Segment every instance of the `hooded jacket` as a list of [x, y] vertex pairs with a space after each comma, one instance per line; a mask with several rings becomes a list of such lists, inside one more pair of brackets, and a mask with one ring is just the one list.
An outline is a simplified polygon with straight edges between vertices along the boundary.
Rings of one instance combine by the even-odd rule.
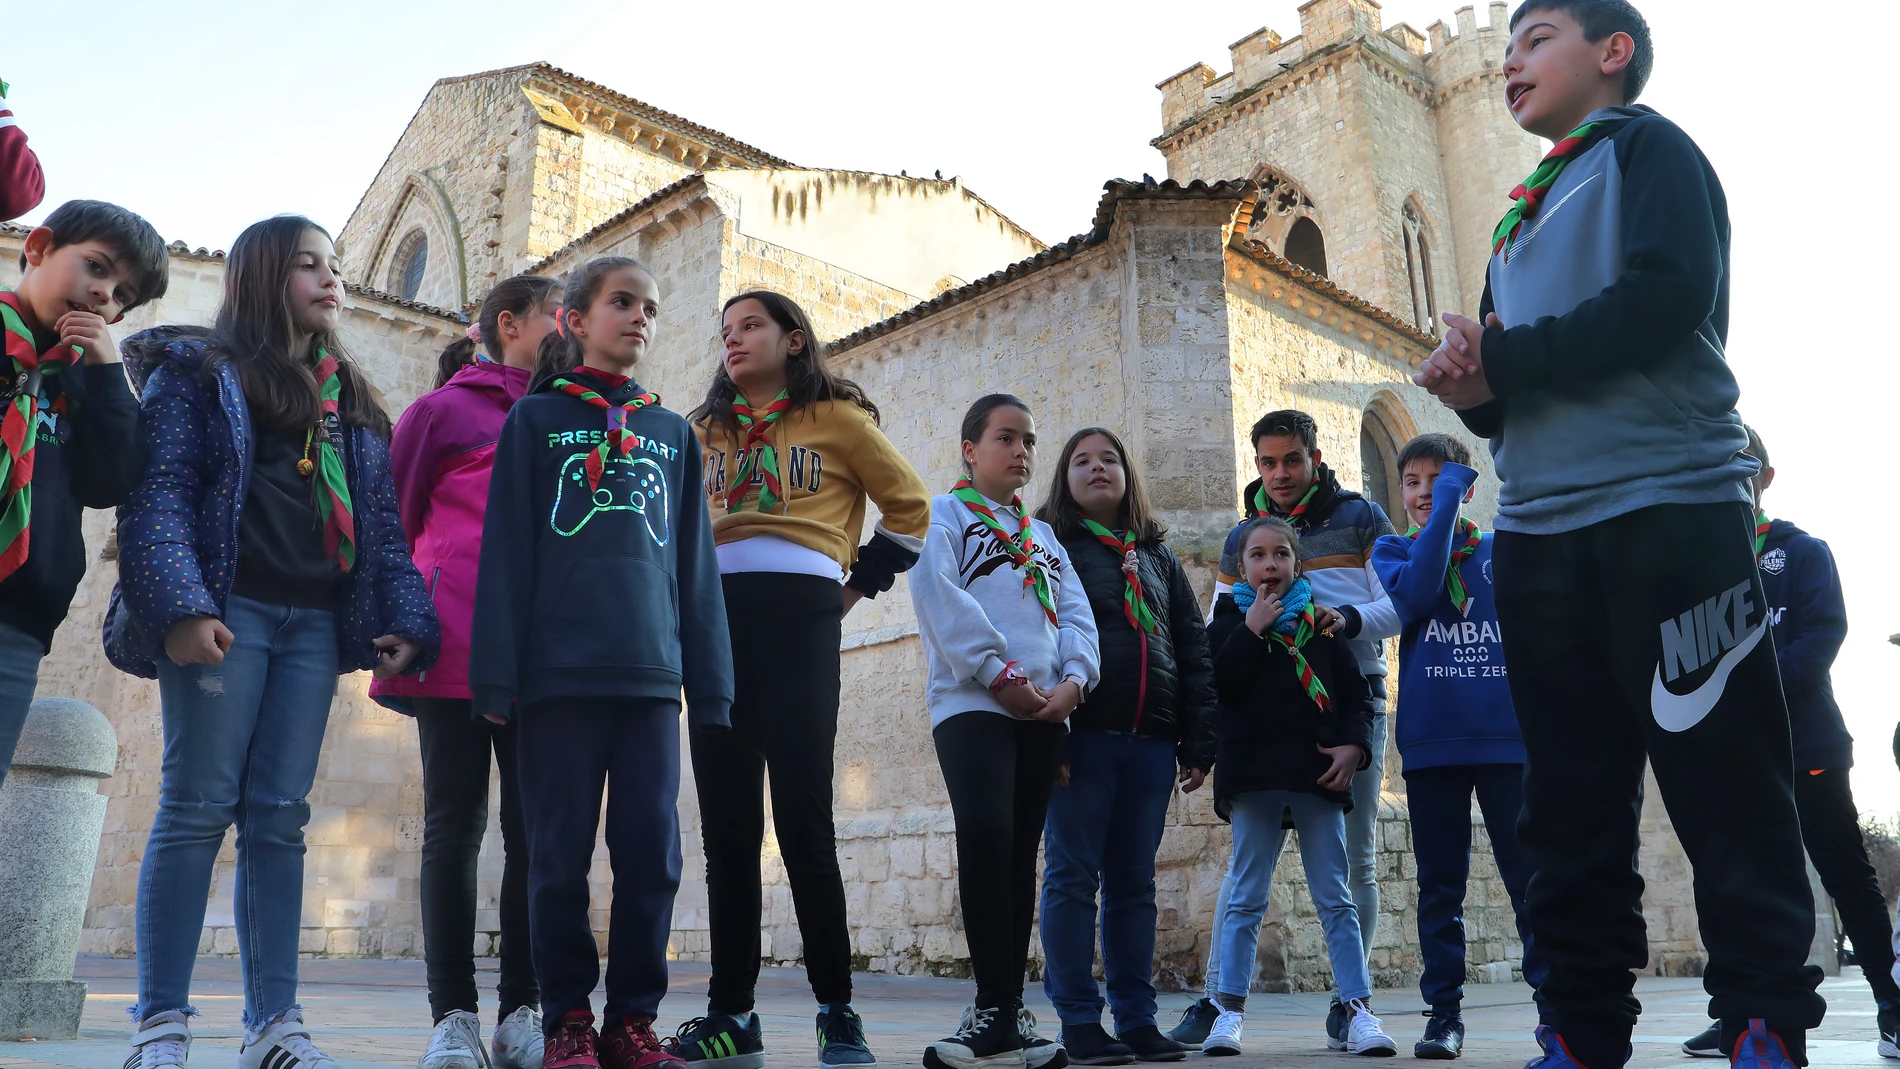
[[1491, 257], [1479, 321], [1495, 311], [1503, 326], [1484, 330], [1480, 354], [1494, 401], [1459, 414], [1472, 432], [1489, 439], [1501, 487], [1495, 526], [1500, 532], [1560, 534], [1654, 505], [1748, 502], [1746, 480], [1758, 470], [1735, 408], [1740, 389], [1723, 355], [1728, 324], [1730, 225], [1722, 186], [1707, 159], [1681, 128], [1644, 106], [1600, 108], [1586, 119], [1601, 124], [1550, 187], [1539, 213], [1525, 221], [1514, 242]]
[[370, 688], [371, 697], [469, 699], [468, 674], [469, 652], [484, 517], [488, 501], [490, 476], [501, 429], [511, 408], [527, 391], [531, 372], [494, 362], [478, 361], [461, 368], [444, 386], [422, 396], [403, 413], [395, 428], [391, 445], [391, 465], [404, 532], [442, 624], [442, 651], [434, 666], [422, 674], [375, 681]]
[[[138, 333], [120, 346], [143, 393], [137, 431], [146, 458], [142, 476], [118, 515], [119, 579], [104, 619], [103, 638], [108, 659], [124, 672], [155, 679], [165, 637], [178, 622], [198, 615], [222, 618], [236, 572], [239, 521], [250, 483], [254, 436], [249, 409], [235, 366], [225, 359], [206, 366], [216, 341], [210, 330], [167, 325]], [[374, 639], [390, 633], [414, 641], [421, 648], [408, 671], [419, 672], [433, 665], [441, 642], [438, 620], [410, 554], [399, 520], [385, 439], [367, 428], [345, 426], [341, 435], [343, 463], [354, 506], [357, 562], [339, 585], [335, 612], [340, 672], [375, 669], [379, 661]]]
[[[1376, 678], [1374, 697], [1385, 698], [1384, 678], [1388, 673], [1384, 652], [1384, 640], [1400, 633], [1399, 618], [1371, 562], [1371, 552], [1378, 539], [1395, 531], [1380, 506], [1357, 493], [1341, 487], [1334, 472], [1323, 463], [1317, 467], [1316, 480], [1320, 488], [1304, 514], [1292, 523], [1300, 537], [1301, 563], [1317, 604], [1339, 610], [1347, 621], [1337, 634], [1355, 654], [1365, 676]], [[1215, 590], [1216, 597], [1230, 591], [1241, 575], [1241, 535], [1248, 521], [1259, 515], [1252, 506], [1263, 481], [1255, 478], [1242, 492], [1241, 521], [1227, 536], [1220, 559]]]
[[138, 405], [127, 383], [124, 363], [88, 364], [82, 363], [43, 377], [35, 434], [28, 554], [20, 566], [0, 583], [0, 620], [35, 638], [48, 652], [55, 632], [64, 619], [88, 565], [82, 532], [83, 508], [113, 508], [125, 502], [143, 467], [137, 436]]
[[1174, 740], [1179, 764], [1206, 770], [1213, 766], [1215, 711], [1210, 658], [1199, 603], [1178, 557], [1162, 543], [1140, 544], [1136, 551], [1144, 598], [1156, 620], [1157, 632], [1145, 635], [1130, 625], [1124, 611], [1126, 583], [1121, 556], [1085, 530], [1060, 539], [1093, 612], [1100, 653], [1100, 681], [1070, 719], [1076, 730], [1106, 730]]
[[1214, 680], [1219, 701], [1218, 748], [1214, 774], [1216, 812], [1226, 820], [1236, 796], [1254, 791], [1283, 790], [1314, 794], [1352, 810], [1351, 791], [1330, 791], [1317, 785], [1332, 763], [1316, 746], [1358, 745], [1363, 751], [1360, 770], [1370, 763], [1373, 707], [1369, 685], [1344, 641], [1316, 633], [1302, 650], [1333, 704], [1331, 713], [1323, 712], [1302, 687], [1294, 661], [1281, 644], [1253, 633], [1230, 593], [1219, 595], [1208, 636], [1213, 653]]
[[[699, 443], [683, 417], [654, 403], [626, 417], [634, 442], [629, 452], [611, 451], [594, 486], [587, 473], [588, 459], [607, 439], [608, 420], [642, 391], [634, 381], [583, 366], [548, 380], [514, 405], [503, 426], [494, 457], [481, 542], [468, 680], [476, 714], [506, 717], [549, 699], [603, 699], [627, 702], [678, 701], [683, 688], [693, 726], [726, 728], [734, 692], [731, 646], [711, 526], [701, 483], [703, 469]], [[606, 411], [556, 388], [562, 377], [597, 391], [615, 409]]]
[[1785, 520], [1775, 520], [1771, 525], [1762, 553], [1758, 558], [1783, 690], [1788, 707], [1796, 772], [1852, 767], [1852, 740], [1832, 690], [1830, 670], [1848, 631], [1841, 581], [1828, 545]]

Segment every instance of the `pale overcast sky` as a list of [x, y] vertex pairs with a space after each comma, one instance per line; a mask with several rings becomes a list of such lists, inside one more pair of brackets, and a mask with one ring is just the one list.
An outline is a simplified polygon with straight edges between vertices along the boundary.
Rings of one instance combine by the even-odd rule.
[[[1166, 171], [1149, 140], [1159, 132], [1159, 80], [1199, 60], [1226, 72], [1228, 44], [1267, 24], [1290, 38], [1300, 28], [1293, 0], [1231, 4], [993, 2], [921, 3], [584, 2], [172, 3], [102, 3], [83, 8], [51, 3], [6, 5], [9, 43], [0, 70], [49, 178], [48, 206], [73, 197], [109, 198], [147, 215], [168, 238], [223, 248], [248, 221], [281, 211], [300, 211], [339, 229], [434, 79], [542, 59], [807, 166], [953, 175], [1048, 243], [1085, 229], [1104, 180]], [[1888, 302], [1896, 299], [1891, 253], [1900, 239], [1883, 149], [1890, 71], [1863, 44], [1889, 23], [1889, 6], [1858, 0], [1811, 5], [1738, 0], [1638, 0], [1653, 25], [1659, 59], [1645, 102], [1675, 118], [1698, 140], [1725, 182], [1735, 231], [1730, 356], [1744, 387], [1743, 412], [1765, 434], [1781, 475], [1768, 508], [1832, 543], [1845, 581], [1852, 631], [1834, 677], [1858, 744], [1856, 788], [1864, 809], [1900, 814], [1900, 777], [1888, 747], [1900, 709], [1900, 650], [1885, 640], [1900, 629], [1900, 516], [1890, 484], [1900, 382]], [[1454, 0], [1389, 0], [1386, 22], [1453, 22]]]

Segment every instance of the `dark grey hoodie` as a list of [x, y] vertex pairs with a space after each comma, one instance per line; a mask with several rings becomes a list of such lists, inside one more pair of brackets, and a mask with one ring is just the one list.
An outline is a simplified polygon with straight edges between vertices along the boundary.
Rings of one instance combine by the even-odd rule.
[[1723, 190], [1708, 161], [1681, 128], [1644, 106], [1601, 109], [1588, 118], [1606, 124], [1560, 174], [1537, 215], [1525, 221], [1509, 251], [1492, 256], [1480, 317], [1495, 311], [1504, 326], [1485, 330], [1481, 356], [1495, 401], [1461, 414], [1471, 431], [1489, 439], [1501, 486], [1496, 529], [1540, 535], [1570, 531], [1652, 505], [1748, 502], [1745, 480], [1756, 471], [1735, 406], [1740, 392], [1724, 356], [1729, 294], [1729, 222]]

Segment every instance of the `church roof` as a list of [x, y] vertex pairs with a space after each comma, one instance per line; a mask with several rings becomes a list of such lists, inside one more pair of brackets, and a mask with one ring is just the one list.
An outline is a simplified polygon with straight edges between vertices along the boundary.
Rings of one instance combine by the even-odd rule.
[[584, 247], [629, 219], [644, 212], [695, 184], [704, 182], [705, 173], [695, 171], [657, 190], [602, 221], [584, 233], [522, 270], [523, 274], [539, 274], [573, 250]]

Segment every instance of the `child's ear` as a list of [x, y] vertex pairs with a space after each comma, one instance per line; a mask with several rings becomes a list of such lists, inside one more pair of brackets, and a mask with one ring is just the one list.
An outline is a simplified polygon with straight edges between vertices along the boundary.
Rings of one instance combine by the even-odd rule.
[[25, 240], [23, 252], [29, 266], [36, 268], [41, 266], [46, 256], [53, 250], [55, 233], [48, 227], [41, 226], [32, 230]]
[[1463, 503], [1469, 503], [1474, 501], [1476, 489], [1475, 484], [1469, 488], [1463, 498]]

